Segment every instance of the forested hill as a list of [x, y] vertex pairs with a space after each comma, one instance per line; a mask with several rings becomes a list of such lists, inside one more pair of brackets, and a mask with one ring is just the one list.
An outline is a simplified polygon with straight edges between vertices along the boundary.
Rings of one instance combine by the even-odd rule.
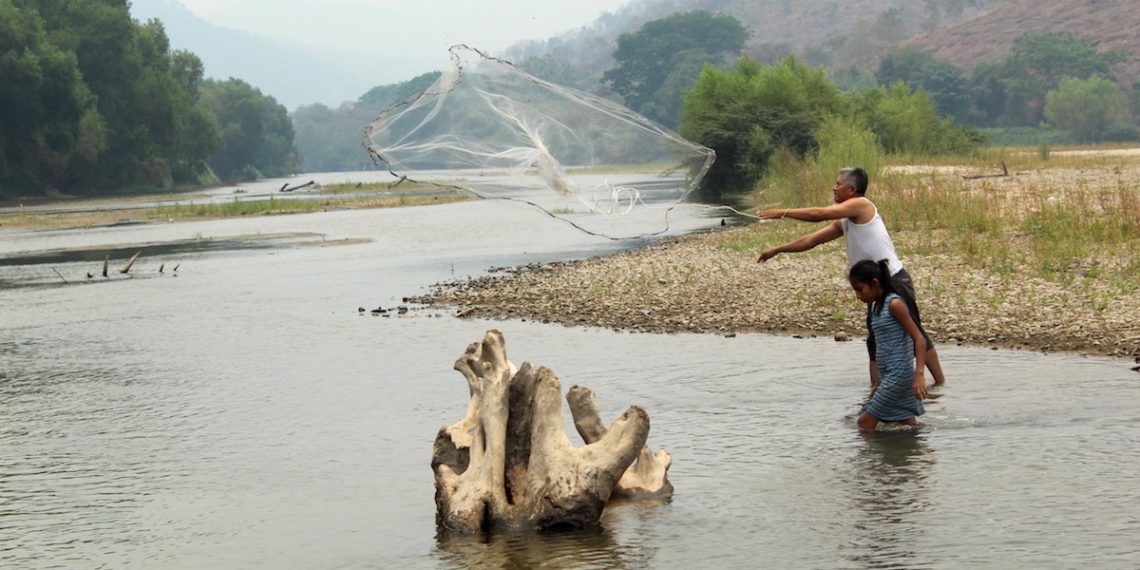
[[997, 61], [1007, 53], [1019, 35], [1028, 32], [1068, 32], [1085, 40], [1099, 51], [1122, 51], [1127, 55], [1112, 68], [1119, 79], [1128, 83], [1140, 80], [1140, 16], [1140, 4], [1134, 0], [1007, 0], [974, 16], [939, 28], [930, 33], [918, 36], [905, 43], [965, 69], [970, 69], [982, 61]]
[[790, 54], [796, 55], [812, 64], [833, 67], [852, 65], [871, 67], [880, 52], [920, 32], [932, 30], [973, 15], [1001, 0], [784, 0], [635, 0], [613, 13], [604, 15], [590, 25], [544, 41], [521, 42], [505, 50], [503, 56], [517, 63], [533, 58], [549, 57], [572, 66], [585, 75], [598, 76], [613, 64], [612, 56], [618, 35], [635, 32], [645, 22], [666, 17], [674, 13], [700, 10], [732, 16], [741, 22], [751, 34], [743, 53], [761, 61], [776, 61]]

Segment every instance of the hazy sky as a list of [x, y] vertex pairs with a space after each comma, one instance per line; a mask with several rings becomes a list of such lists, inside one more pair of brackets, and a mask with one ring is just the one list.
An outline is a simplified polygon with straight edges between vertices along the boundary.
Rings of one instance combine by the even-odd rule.
[[181, 0], [182, 4], [202, 18], [215, 24], [323, 48], [373, 55], [385, 60], [395, 56], [421, 72], [445, 68], [448, 63], [447, 47], [462, 42], [495, 55], [518, 40], [543, 39], [587, 25], [603, 13], [615, 10], [631, 0]]

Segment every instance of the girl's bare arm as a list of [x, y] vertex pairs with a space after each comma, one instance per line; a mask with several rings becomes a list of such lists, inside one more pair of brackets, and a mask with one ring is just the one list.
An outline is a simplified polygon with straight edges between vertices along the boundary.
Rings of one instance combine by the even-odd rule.
[[889, 308], [891, 314], [902, 327], [905, 333], [913, 339], [915, 354], [915, 365], [914, 388], [916, 397], [924, 400], [927, 396], [927, 391], [924, 373], [927, 347], [925, 339], [910, 315], [909, 310], [904, 301], [898, 297], [891, 301]]

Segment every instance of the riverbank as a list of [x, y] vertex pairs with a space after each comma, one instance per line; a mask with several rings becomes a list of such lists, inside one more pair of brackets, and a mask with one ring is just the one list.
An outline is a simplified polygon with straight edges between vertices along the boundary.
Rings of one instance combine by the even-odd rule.
[[28, 207], [19, 202], [0, 208], [0, 229], [79, 229], [131, 224], [160, 223], [248, 216], [299, 214], [333, 210], [383, 208], [439, 204], [472, 199], [468, 196], [423, 185], [408, 184], [397, 187], [393, 182], [346, 183], [317, 184], [311, 182], [294, 186], [299, 192], [284, 189], [251, 193], [244, 188], [236, 187], [229, 196], [217, 194], [217, 189], [201, 189], [178, 193], [82, 198], [38, 199], [28, 201]]
[[[430, 294], [412, 300], [434, 306], [454, 307], [460, 316], [499, 319], [525, 319], [569, 325], [594, 326], [634, 332], [692, 332], [728, 335], [751, 332], [861, 339], [865, 337], [864, 306], [856, 300], [845, 279], [845, 255], [840, 243], [829, 244], [805, 253], [779, 256], [762, 265], [755, 262], [760, 250], [740, 250], [732, 245], [753, 239], [770, 224], [681, 238], [612, 256], [498, 270], [485, 277], [436, 285]], [[1067, 286], [1019, 272], [1006, 275], [969, 265], [956, 256], [912, 254], [900, 251], [916, 284], [925, 325], [936, 343], [962, 344], [1140, 358], [1140, 292], [1123, 293], [1111, 283], [1094, 280]], [[905, 244], [909, 237], [902, 231], [895, 240]]]

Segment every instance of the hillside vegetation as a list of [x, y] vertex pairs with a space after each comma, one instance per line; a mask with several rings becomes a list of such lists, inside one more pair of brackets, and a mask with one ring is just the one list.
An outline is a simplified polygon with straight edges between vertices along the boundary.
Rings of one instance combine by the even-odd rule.
[[961, 68], [971, 69], [981, 62], [999, 60], [1009, 52], [1018, 36], [1027, 32], [1068, 32], [1085, 40], [1098, 51], [1125, 51], [1126, 57], [1112, 68], [1119, 80], [1130, 83], [1140, 80], [1140, 37], [1135, 33], [1140, 27], [1140, 8], [1134, 0], [1006, 0], [974, 16], [950, 23], [906, 41], [905, 45], [928, 52]]

